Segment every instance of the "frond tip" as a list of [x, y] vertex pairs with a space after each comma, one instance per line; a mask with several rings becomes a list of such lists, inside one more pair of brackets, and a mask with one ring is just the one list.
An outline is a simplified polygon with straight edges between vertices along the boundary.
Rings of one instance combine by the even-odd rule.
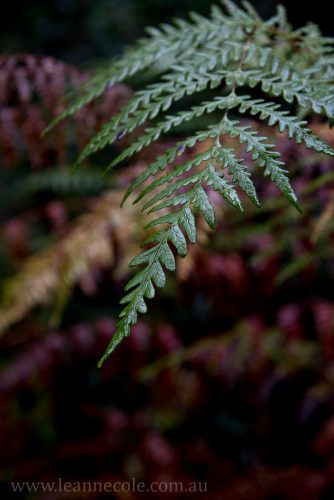
[[[334, 62], [333, 41], [307, 28], [294, 31], [287, 22], [284, 9], [280, 6], [273, 18], [263, 21], [248, 2], [244, 2], [241, 9], [229, 0], [223, 0], [224, 11], [215, 5], [209, 18], [192, 14], [189, 21], [176, 20], [171, 24], [148, 30], [149, 36], [141, 40], [84, 86], [80, 96], [56, 121], [72, 114], [92, 100], [100, 96], [106, 87], [125, 80], [149, 68], [156, 80], [134, 94], [118, 114], [110, 119], [83, 150], [77, 164], [96, 152], [136, 132], [136, 138], [111, 162], [106, 171], [145, 149], [170, 132], [182, 132], [187, 123], [209, 123], [208, 127], [193, 133], [159, 155], [127, 189], [122, 204], [136, 190], [135, 203], [147, 196], [143, 209], [147, 213], [162, 212], [148, 224], [147, 228], [163, 227], [149, 236], [143, 246], [147, 248], [129, 264], [142, 268], [126, 285], [127, 295], [120, 301], [124, 305], [116, 332], [99, 364], [101, 365], [137, 322], [138, 313], [145, 313], [147, 309], [146, 300], [154, 297], [155, 289], [165, 285], [165, 272], [175, 270], [175, 253], [184, 258], [187, 253], [187, 239], [192, 243], [196, 242], [196, 217], [201, 213], [210, 228], [215, 228], [215, 212], [210, 199], [210, 191], [215, 190], [229, 203], [239, 210], [243, 211], [241, 190], [255, 205], [259, 205], [256, 189], [244, 162], [232, 148], [224, 147], [225, 136], [235, 137], [243, 145], [253, 161], [276, 185], [285, 197], [300, 211], [301, 207], [289, 179], [287, 168], [275, 147], [252, 126], [246, 125], [241, 121], [241, 116], [255, 117], [277, 128], [279, 132], [315, 151], [334, 157], [334, 150], [314, 135], [307, 126], [306, 118], [317, 112], [331, 123], [334, 119]], [[179, 108], [181, 100], [186, 106], [195, 95], [197, 104], [188, 109]], [[212, 99], [201, 102], [202, 91], [213, 94]], [[196, 154], [190, 153], [193, 146], [199, 147]], [[257, 91], [261, 93], [261, 98], [253, 98]]]

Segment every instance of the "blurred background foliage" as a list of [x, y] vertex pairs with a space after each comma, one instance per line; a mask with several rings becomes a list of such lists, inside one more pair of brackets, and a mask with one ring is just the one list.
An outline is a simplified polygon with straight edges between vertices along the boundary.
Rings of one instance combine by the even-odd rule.
[[[149, 314], [100, 371], [95, 363], [114, 332], [119, 300], [128, 274], [127, 264], [142, 240], [137, 206], [118, 209], [124, 186], [145, 167], [157, 150], [145, 153], [102, 183], [100, 173], [106, 159], [100, 155], [71, 177], [69, 167], [82, 145], [109, 115], [115, 113], [132, 91], [123, 85], [109, 90], [102, 100], [84, 109], [72, 123], [59, 126], [47, 140], [39, 139], [44, 126], [64, 107], [63, 94], [86, 79], [90, 70], [142, 34], [144, 27], [193, 10], [208, 12], [209, 2], [201, 0], [96, 0], [49, 0], [29, 2], [12, 0], [6, 7], [6, 16], [1, 17], [0, 98], [0, 199], [1, 217], [0, 274], [2, 280], [0, 318], [0, 450], [1, 478], [5, 499], [12, 496], [8, 480], [125, 480], [132, 477], [147, 481], [207, 481], [209, 492], [205, 497], [214, 500], [331, 500], [334, 494], [334, 359], [333, 162], [292, 144], [285, 136], [275, 137], [292, 174], [299, 172], [294, 187], [303, 203], [304, 214], [299, 216], [266, 180], [257, 177], [258, 192], [265, 202], [260, 210], [249, 207], [243, 216], [218, 201], [219, 227], [214, 236], [201, 226], [199, 244], [192, 248], [187, 260], [179, 260], [177, 274], [153, 303]], [[297, 26], [310, 20], [321, 25], [325, 34], [332, 35], [327, 3], [305, 5], [285, 0], [291, 21]], [[271, 14], [277, 2], [260, 0], [252, 2], [264, 15]], [[317, 133], [333, 144], [334, 133], [320, 123], [312, 123]], [[64, 493], [44, 496], [40, 493], [25, 498], [68, 498]], [[138, 498], [119, 494], [113, 498]], [[174, 141], [171, 136], [160, 148]]]

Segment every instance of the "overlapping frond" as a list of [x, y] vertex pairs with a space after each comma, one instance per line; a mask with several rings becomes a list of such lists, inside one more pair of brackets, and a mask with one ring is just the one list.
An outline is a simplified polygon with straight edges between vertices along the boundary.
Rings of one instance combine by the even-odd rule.
[[[163, 227], [146, 240], [144, 251], [131, 262], [130, 266], [141, 266], [141, 270], [131, 279], [126, 288], [127, 294], [122, 301], [124, 305], [117, 331], [101, 361], [105, 360], [122, 339], [130, 333], [131, 326], [136, 323], [138, 314], [147, 312], [146, 300], [153, 297], [156, 289], [165, 285], [166, 272], [175, 270], [175, 253], [183, 257], [187, 254], [187, 240], [193, 244], [196, 240], [196, 218], [200, 213], [211, 228], [215, 227], [215, 213], [210, 200], [210, 193], [213, 189], [239, 210], [243, 210], [238, 191], [243, 191], [254, 204], [259, 205], [256, 190], [244, 160], [224, 144], [225, 136], [236, 137], [250, 155], [255, 167], [259, 166], [299, 211], [300, 206], [288, 176], [287, 168], [274, 145], [258, 134], [255, 128], [242, 123], [240, 116], [256, 117], [272, 126], [277, 126], [279, 132], [315, 151], [334, 157], [334, 149], [313, 134], [307, 126], [307, 119], [311, 113], [320, 114], [331, 123], [334, 119], [334, 61], [333, 40], [323, 37], [313, 24], [294, 31], [288, 23], [284, 9], [279, 7], [275, 16], [264, 22], [251, 5], [245, 1], [241, 9], [230, 1], [224, 0], [225, 11], [214, 5], [209, 19], [192, 13], [188, 21], [174, 20], [172, 24], [148, 30], [149, 37], [141, 40], [84, 86], [81, 94], [64, 113], [57, 118], [56, 122], [74, 113], [91, 100], [101, 95], [107, 87], [148, 70], [156, 81], [136, 92], [119, 113], [103, 126], [82, 152], [77, 164], [92, 154], [135, 132], [135, 137], [123, 151], [112, 160], [106, 171], [152, 145], [164, 134], [181, 133], [186, 123], [196, 123], [204, 117], [209, 124], [180, 140], [159, 155], [127, 189], [123, 203], [133, 191], [137, 192], [135, 202], [147, 197], [142, 209], [148, 213], [162, 212], [150, 222], [148, 227]], [[191, 157], [183, 154], [200, 142], [206, 146]], [[153, 182], [144, 184], [151, 176]]]

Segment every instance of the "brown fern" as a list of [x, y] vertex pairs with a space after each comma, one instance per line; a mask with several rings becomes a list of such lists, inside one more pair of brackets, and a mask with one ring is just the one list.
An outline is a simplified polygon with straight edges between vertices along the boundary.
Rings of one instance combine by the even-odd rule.
[[[62, 165], [68, 163], [68, 154], [69, 136], [66, 129], [66, 125], [60, 124], [49, 139], [41, 139], [41, 134], [51, 120], [64, 109], [67, 103], [64, 97], [70, 89], [75, 89], [84, 83], [89, 77], [89, 73], [81, 71], [73, 66], [49, 57], [22, 54], [0, 55], [0, 153], [6, 166], [11, 166], [28, 157], [32, 166], [36, 168], [44, 167], [51, 164]], [[108, 89], [99, 103], [80, 111], [74, 120], [74, 143], [80, 150], [104, 120], [118, 111], [130, 94], [129, 90], [123, 85], [116, 85], [112, 88]]]

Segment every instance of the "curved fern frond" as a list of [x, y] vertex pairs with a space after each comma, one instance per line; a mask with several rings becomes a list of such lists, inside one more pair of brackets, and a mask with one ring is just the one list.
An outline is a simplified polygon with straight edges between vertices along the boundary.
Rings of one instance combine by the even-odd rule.
[[216, 191], [238, 210], [243, 210], [238, 191], [242, 190], [255, 205], [259, 205], [256, 190], [246, 165], [225, 142], [227, 136], [237, 139], [245, 148], [254, 164], [258, 165], [297, 209], [302, 210], [288, 177], [287, 168], [275, 147], [252, 126], [242, 123], [242, 116], [254, 117], [278, 128], [279, 132], [315, 151], [334, 157], [334, 149], [313, 134], [307, 126], [306, 118], [315, 113], [321, 115], [331, 123], [334, 121], [334, 59], [333, 40], [322, 36], [317, 28], [311, 25], [295, 30], [288, 24], [284, 7], [278, 7], [277, 12], [271, 19], [263, 21], [251, 5], [245, 1], [241, 8], [228, 0], [224, 0], [225, 11], [214, 5], [209, 19], [192, 13], [189, 20], [174, 20], [172, 24], [148, 30], [149, 37], [141, 40], [112, 63], [110, 67], [101, 71], [82, 89], [82, 93], [55, 122], [73, 114], [84, 105], [102, 94], [106, 87], [148, 71], [156, 80], [135, 93], [118, 115], [111, 118], [91, 140], [78, 159], [77, 165], [90, 155], [121, 140], [128, 134], [136, 133], [135, 137], [111, 162], [106, 171], [125, 161], [152, 145], [163, 135], [171, 132], [181, 134], [186, 124], [197, 124], [205, 115], [207, 127], [202, 124], [199, 131], [179, 140], [156, 158], [128, 188], [122, 203], [136, 190], [135, 203], [147, 196], [143, 210], [149, 213], [162, 212], [147, 225], [151, 231], [157, 226], [164, 226], [161, 230], [151, 234], [144, 244], [145, 250], [131, 262], [131, 266], [140, 266], [141, 270], [132, 278], [126, 287], [127, 294], [121, 302], [125, 305], [114, 337], [101, 361], [100, 366], [137, 321], [138, 313], [146, 313], [146, 300], [154, 296], [156, 288], [165, 286], [165, 272], [175, 270], [175, 253], [183, 257], [187, 254], [187, 239], [194, 244], [196, 240], [196, 217], [199, 212], [212, 229], [215, 225], [215, 214], [210, 199], [210, 191]]
[[301, 212], [301, 208], [287, 176], [285, 175], [287, 171], [283, 169], [284, 164], [285, 163], [277, 159], [280, 157], [280, 153], [272, 151], [275, 145], [271, 144], [265, 143], [266, 137], [259, 137], [257, 131], [251, 130], [251, 126], [240, 126], [237, 122], [233, 122], [229, 120], [225, 120], [223, 128], [223, 132], [229, 133], [233, 137], [238, 137], [240, 143], [246, 143], [246, 151], [252, 153], [252, 160], [258, 162], [259, 166], [264, 168], [264, 175], [270, 176], [271, 179], [288, 199]]

